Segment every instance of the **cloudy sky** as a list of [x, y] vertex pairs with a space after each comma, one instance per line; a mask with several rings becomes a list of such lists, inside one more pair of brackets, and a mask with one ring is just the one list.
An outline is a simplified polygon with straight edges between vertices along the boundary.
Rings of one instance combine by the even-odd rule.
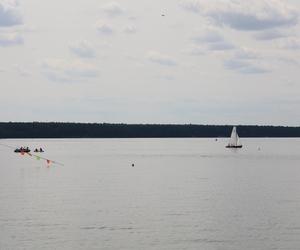
[[295, 126], [300, 124], [300, 19], [300, 0], [166, 0], [162, 1], [130, 0], [109, 1], [99, 0], [53, 0], [49, 1], [31, 0], [0, 0], [0, 72], [1, 78], [0, 105], [0, 121], [65, 121], [88, 122], [163, 123], [226, 124], [257, 124], [290, 125]]

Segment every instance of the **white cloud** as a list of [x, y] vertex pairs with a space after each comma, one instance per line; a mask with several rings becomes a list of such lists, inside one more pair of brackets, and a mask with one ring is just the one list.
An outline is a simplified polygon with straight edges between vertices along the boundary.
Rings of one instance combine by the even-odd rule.
[[65, 82], [78, 81], [87, 78], [92, 78], [97, 76], [98, 72], [97, 68], [93, 65], [89, 63], [83, 62], [79, 60], [74, 61], [70, 61], [61, 59], [48, 59], [44, 61], [42, 65], [43, 69], [43, 73], [45, 74], [48, 79], [55, 81], [67, 81]]
[[30, 72], [26, 69], [21, 66], [21, 65], [16, 64], [14, 65], [13, 66], [13, 70], [19, 75], [23, 77], [28, 77], [32, 75], [31, 72]]
[[289, 37], [291, 38], [282, 39], [279, 43], [279, 47], [283, 49], [296, 50], [300, 50], [300, 39], [295, 37]]
[[1, 1], [0, 2], [0, 27], [8, 27], [17, 25], [22, 24], [22, 18], [20, 13], [18, 10], [18, 2], [13, 0], [3, 0]]
[[128, 34], [133, 34], [137, 32], [136, 27], [132, 25], [129, 25], [125, 27], [124, 32]]
[[300, 65], [300, 61], [299, 61], [293, 57], [292, 58], [290, 57], [284, 56], [286, 57], [282, 56], [280, 57], [279, 57], [276, 59], [286, 64], [298, 67]]
[[187, 10], [202, 15], [211, 19], [215, 24], [227, 26], [237, 30], [243, 30], [247, 31], [252, 30], [264, 30], [279, 27], [296, 25], [298, 21], [299, 12], [281, 0], [253, 0], [249, 1], [221, 0], [186, 0], [181, 3], [182, 7]]
[[166, 55], [159, 53], [161, 52], [153, 51], [149, 51], [147, 54], [146, 58], [150, 61], [161, 65], [168, 66], [176, 66], [177, 64], [177, 62], [172, 58]]
[[0, 46], [5, 47], [9, 46], [22, 45], [24, 43], [23, 39], [21, 35], [15, 32], [2, 32], [4, 33], [0, 33]]
[[244, 48], [243, 48], [236, 50], [233, 56], [228, 59], [224, 60], [224, 65], [226, 69], [228, 69], [244, 74], [260, 74], [270, 72], [270, 68], [267, 64], [263, 62], [259, 52], [256, 51], [252, 49]]
[[113, 27], [109, 24], [101, 20], [97, 22], [96, 27], [98, 32], [104, 35], [110, 35], [114, 33], [114, 31]]
[[254, 35], [254, 37], [258, 40], [273, 40], [282, 38], [287, 37], [291, 35], [286, 32], [285, 32], [278, 30], [264, 30], [266, 31], [262, 31]]
[[96, 53], [95, 49], [91, 46], [91, 44], [84, 40], [69, 46], [69, 48], [73, 54], [77, 55], [78, 57], [85, 58], [92, 58], [96, 57]]
[[112, 2], [108, 3], [102, 7], [102, 10], [108, 15], [112, 17], [118, 16], [123, 14], [124, 12], [124, 10], [119, 3], [115, 2]]
[[201, 35], [194, 37], [194, 39], [193, 40], [199, 43], [203, 42], [208, 43], [217, 43], [224, 40], [223, 36], [218, 32], [215, 30], [205, 30]]
[[257, 59], [261, 58], [261, 56], [259, 52], [253, 49], [249, 48], [239, 48], [239, 49], [235, 51], [235, 55], [233, 55], [237, 58], [239, 58], [243, 60]]
[[182, 52], [187, 54], [190, 55], [197, 56], [201, 55], [205, 55], [207, 51], [205, 50], [204, 50], [203, 46], [196, 46], [192, 45], [194, 46], [189, 46], [188, 48], [183, 50]]
[[208, 49], [212, 51], [221, 51], [234, 49], [236, 47], [233, 44], [227, 41], [221, 41], [223, 42], [213, 43], [208, 44]]
[[206, 30], [201, 34], [199, 35], [194, 37], [192, 40], [197, 44], [201, 46], [203, 46], [208, 50], [213, 51], [217, 51], [230, 50], [235, 48], [234, 44], [233, 44], [225, 39], [218, 31], [208, 29], [210, 30]]
[[22, 66], [18, 64], [14, 64], [9, 67], [5, 68], [0, 68], [0, 72], [4, 72], [14, 75], [14, 76], [17, 75], [24, 77], [28, 77], [33, 75], [32, 74], [29, 70], [26, 69]]
[[259, 74], [266, 73], [270, 71], [265, 65], [252, 61], [237, 59], [239, 58], [230, 58], [232, 59], [225, 60], [224, 63], [225, 68], [244, 74]]

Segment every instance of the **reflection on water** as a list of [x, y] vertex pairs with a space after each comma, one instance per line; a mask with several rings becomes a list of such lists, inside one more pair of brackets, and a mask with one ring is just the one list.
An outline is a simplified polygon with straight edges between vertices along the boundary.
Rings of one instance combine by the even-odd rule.
[[243, 139], [244, 148], [240, 150], [225, 149], [226, 140], [202, 139], [116, 139], [86, 140], [3, 140], [8, 145], [27, 145], [33, 148], [42, 145], [47, 151], [47, 157], [63, 162], [65, 166], [48, 165], [31, 158], [15, 154], [6, 148], [0, 148], [0, 249], [173, 249], [298, 249], [300, 244], [300, 139]]

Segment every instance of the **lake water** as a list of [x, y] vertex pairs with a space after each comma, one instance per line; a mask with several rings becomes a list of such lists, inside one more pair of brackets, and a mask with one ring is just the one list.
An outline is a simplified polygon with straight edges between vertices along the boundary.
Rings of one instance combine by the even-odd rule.
[[71, 139], [69, 140], [0, 140], [1, 143], [13, 146], [43, 147], [46, 151], [43, 156], [62, 162], [65, 166], [49, 165], [43, 161], [13, 153], [11, 149], [0, 146], [0, 249], [112, 249], [144, 250], [149, 249], [187, 249], [254, 250], [263, 249], [300, 250], [300, 139], [243, 139], [244, 149], [236, 150], [225, 149], [226, 139], [145, 139]]

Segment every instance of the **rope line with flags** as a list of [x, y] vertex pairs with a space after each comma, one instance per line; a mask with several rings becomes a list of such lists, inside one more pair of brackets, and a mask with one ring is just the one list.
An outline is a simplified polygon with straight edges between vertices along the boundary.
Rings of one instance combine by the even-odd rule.
[[[57, 161], [52, 160], [48, 158], [43, 157], [39, 155], [30, 153], [31, 152], [24, 152], [20, 151], [22, 152], [18, 152], [19, 154], [23, 156], [23, 155], [27, 155], [31, 157], [35, 157], [36, 160], [45, 160], [48, 166], [51, 164], [55, 164], [57, 165], [64, 166], [64, 164]], [[14, 150], [16, 148], [12, 146], [6, 144], [0, 143], [0, 145]]]

